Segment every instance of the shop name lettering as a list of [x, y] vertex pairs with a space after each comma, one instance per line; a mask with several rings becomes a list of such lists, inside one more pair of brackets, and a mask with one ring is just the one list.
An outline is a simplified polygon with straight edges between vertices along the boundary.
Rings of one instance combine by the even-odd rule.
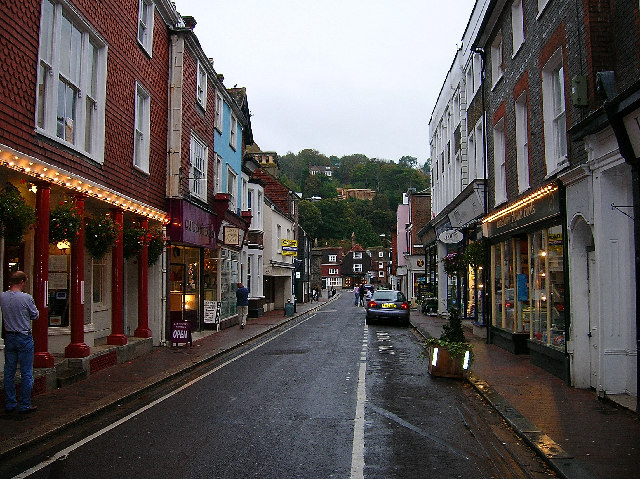
[[214, 237], [215, 233], [211, 227], [207, 225], [201, 225], [194, 222], [190, 220], [184, 220], [184, 230], [199, 234], [206, 237]]
[[525, 206], [520, 209], [510, 213], [496, 220], [496, 227], [499, 228], [506, 226], [510, 224], [518, 221], [528, 216], [535, 214], [535, 204], [530, 204]]

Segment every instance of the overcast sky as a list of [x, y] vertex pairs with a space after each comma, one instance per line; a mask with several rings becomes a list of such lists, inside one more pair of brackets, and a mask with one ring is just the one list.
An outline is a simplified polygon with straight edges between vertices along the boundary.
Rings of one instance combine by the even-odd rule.
[[428, 121], [472, 10], [473, 0], [177, 0], [176, 7], [182, 15], [195, 17], [197, 24], [195, 31], [206, 54], [213, 58], [216, 71], [224, 75], [226, 87], [242, 86], [247, 88], [254, 139], [263, 151], [275, 151], [281, 155], [311, 147], [328, 156], [361, 153], [370, 157], [396, 161], [404, 155], [415, 156], [421, 165], [429, 157], [428, 136]]

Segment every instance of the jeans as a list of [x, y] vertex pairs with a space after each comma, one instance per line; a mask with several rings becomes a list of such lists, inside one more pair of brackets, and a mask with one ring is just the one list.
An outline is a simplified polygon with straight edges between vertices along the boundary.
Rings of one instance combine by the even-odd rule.
[[[28, 410], [31, 406], [31, 394], [33, 386], [33, 381], [34, 342], [32, 335], [16, 334], [5, 334], [5, 356], [4, 375], [5, 409], [14, 409], [17, 405], [20, 410]], [[18, 362], [20, 365], [21, 383], [20, 390], [20, 401], [18, 405], [16, 398], [15, 378]]]

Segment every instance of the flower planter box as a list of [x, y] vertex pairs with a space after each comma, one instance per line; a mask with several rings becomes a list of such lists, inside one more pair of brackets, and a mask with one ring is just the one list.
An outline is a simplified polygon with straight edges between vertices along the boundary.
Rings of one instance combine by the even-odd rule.
[[437, 344], [429, 346], [428, 365], [428, 371], [430, 375], [438, 377], [443, 377], [463, 379], [468, 368], [469, 357], [466, 359], [467, 369], [465, 369], [465, 358], [453, 358], [449, 353], [447, 349]]

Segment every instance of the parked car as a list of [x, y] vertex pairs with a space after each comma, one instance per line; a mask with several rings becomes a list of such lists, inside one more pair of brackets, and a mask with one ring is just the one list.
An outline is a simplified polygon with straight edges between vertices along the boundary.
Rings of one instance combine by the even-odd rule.
[[395, 290], [378, 290], [374, 292], [372, 299], [366, 304], [366, 323], [369, 324], [374, 321], [388, 320], [393, 323], [397, 323], [405, 325], [409, 325], [410, 312], [410, 308], [406, 298], [402, 292]]

